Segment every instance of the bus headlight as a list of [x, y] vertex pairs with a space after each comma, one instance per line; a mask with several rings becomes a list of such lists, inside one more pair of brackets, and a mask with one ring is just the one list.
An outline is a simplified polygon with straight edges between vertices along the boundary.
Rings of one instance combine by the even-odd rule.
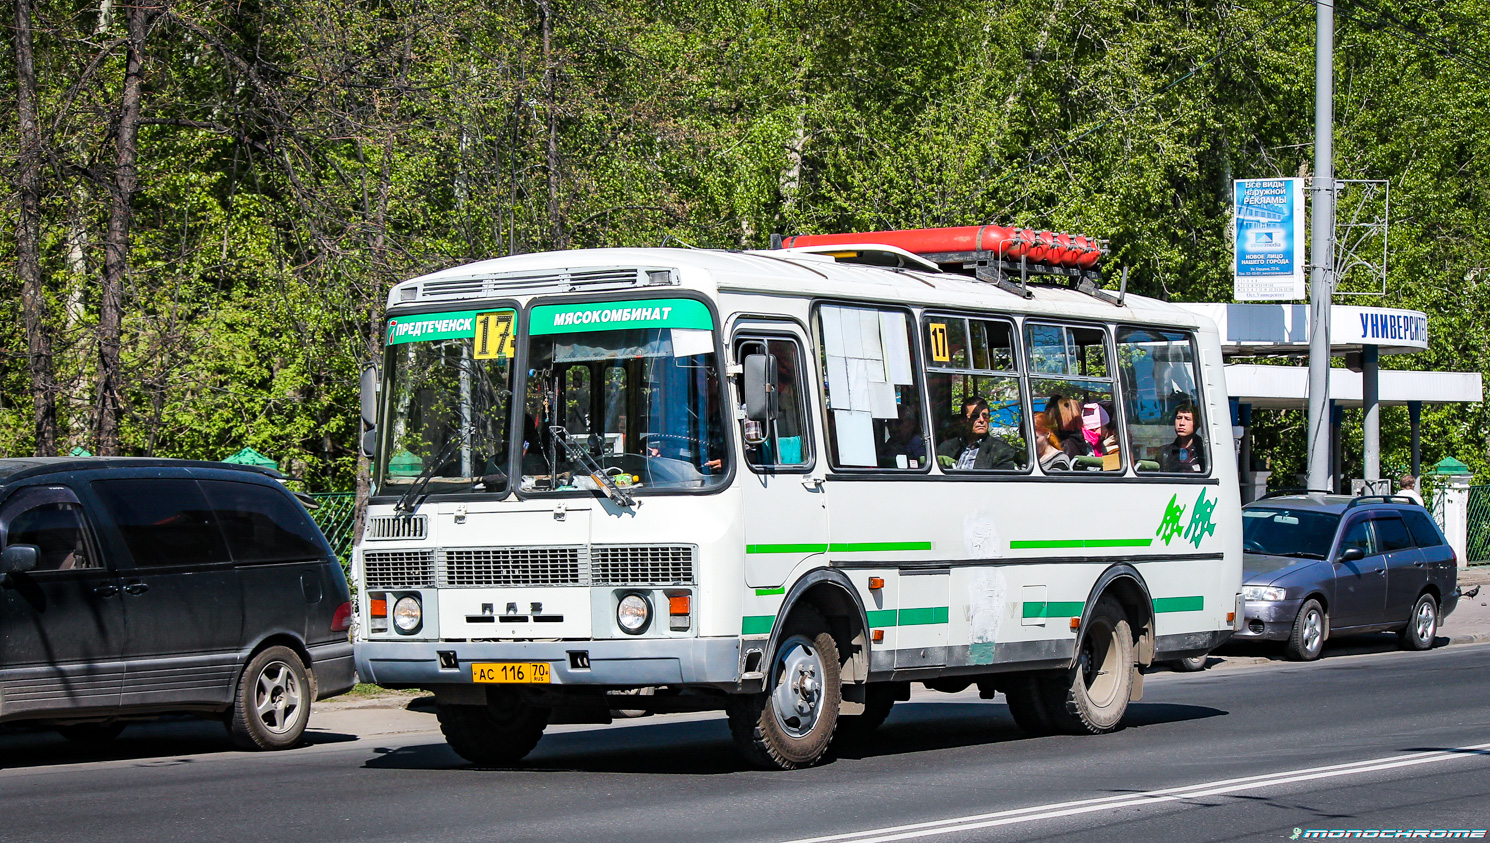
[[419, 630], [422, 624], [422, 608], [419, 598], [414, 595], [405, 595], [395, 602], [393, 608], [393, 623], [399, 632], [405, 634], [411, 634]]
[[1242, 591], [1243, 599], [1249, 601], [1280, 601], [1286, 599], [1286, 589], [1280, 587], [1258, 586], [1243, 586]]
[[617, 622], [623, 632], [634, 635], [643, 632], [648, 626], [650, 621], [651, 607], [646, 597], [640, 594], [633, 593], [626, 595], [619, 600], [617, 611]]

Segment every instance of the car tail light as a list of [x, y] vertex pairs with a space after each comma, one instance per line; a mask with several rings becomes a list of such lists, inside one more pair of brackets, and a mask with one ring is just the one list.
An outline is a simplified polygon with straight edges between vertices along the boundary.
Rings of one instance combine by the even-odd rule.
[[331, 624], [331, 632], [343, 632], [349, 629], [351, 624], [352, 610], [352, 604], [349, 602], [345, 602], [336, 608]]

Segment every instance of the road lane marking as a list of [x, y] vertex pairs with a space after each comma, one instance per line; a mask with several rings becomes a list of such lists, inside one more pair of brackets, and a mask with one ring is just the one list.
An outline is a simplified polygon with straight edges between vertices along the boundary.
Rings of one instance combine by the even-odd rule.
[[1145, 806], [1195, 799], [1300, 782], [1350, 776], [1490, 754], [1490, 743], [1476, 745], [1275, 773], [1134, 793], [1055, 803], [974, 815], [794, 840], [788, 843], [885, 843], [1072, 816], [1127, 807]]

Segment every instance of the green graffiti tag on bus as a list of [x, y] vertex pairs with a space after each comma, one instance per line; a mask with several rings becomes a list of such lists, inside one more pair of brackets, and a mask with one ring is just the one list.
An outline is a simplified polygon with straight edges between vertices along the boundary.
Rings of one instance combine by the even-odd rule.
[[1184, 540], [1188, 541], [1198, 549], [1206, 536], [1214, 534], [1217, 527], [1212, 517], [1218, 500], [1206, 498], [1206, 489], [1202, 489], [1191, 509], [1191, 516], [1188, 524], [1182, 523], [1186, 507], [1177, 503], [1178, 494], [1173, 495], [1167, 505], [1155, 534], [1168, 546], [1174, 537], [1179, 536]]

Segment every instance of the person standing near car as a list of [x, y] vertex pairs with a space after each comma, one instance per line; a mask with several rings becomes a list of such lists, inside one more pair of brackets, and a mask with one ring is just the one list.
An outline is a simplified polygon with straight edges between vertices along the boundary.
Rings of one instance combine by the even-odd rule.
[[1420, 506], [1424, 506], [1424, 502], [1420, 493], [1416, 489], [1417, 479], [1414, 475], [1406, 474], [1399, 478], [1399, 489], [1396, 493], [1396, 496], [1409, 498]]

